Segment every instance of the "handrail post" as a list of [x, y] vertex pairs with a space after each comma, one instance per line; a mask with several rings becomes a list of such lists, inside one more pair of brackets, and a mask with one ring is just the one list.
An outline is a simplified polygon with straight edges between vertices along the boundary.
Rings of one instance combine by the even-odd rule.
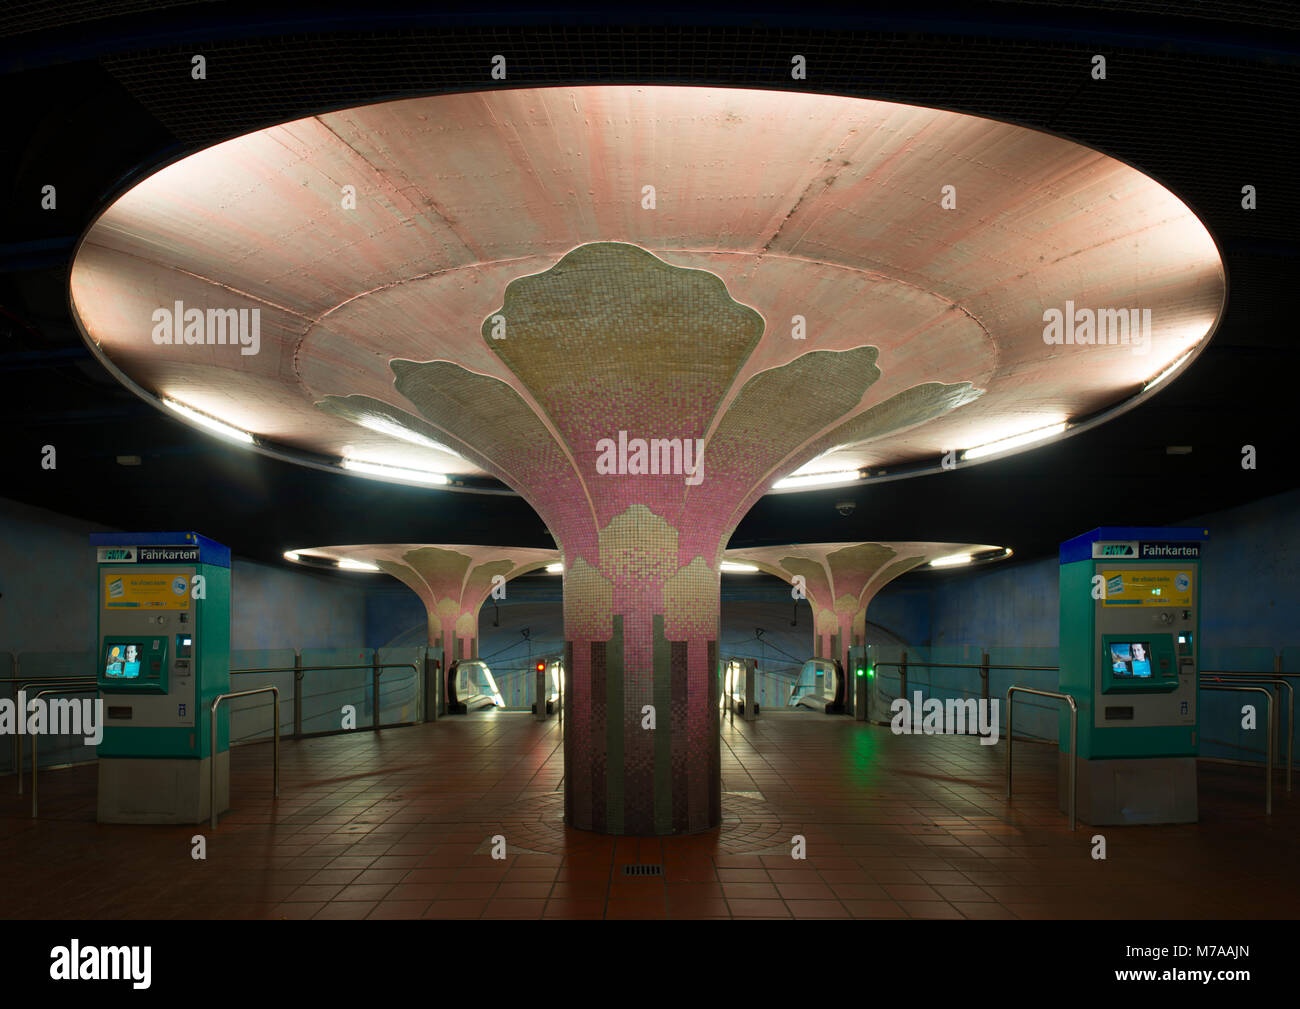
[[1070, 828], [1072, 832], [1076, 829], [1077, 777], [1078, 755], [1077, 749], [1078, 735], [1078, 704], [1071, 695], [1068, 699], [1071, 712], [1070, 734], [1069, 773], [1069, 798]]
[[373, 696], [372, 719], [372, 728], [378, 729], [380, 725], [380, 678], [379, 649], [375, 648], [372, 654], [372, 690]]
[[209, 780], [210, 828], [215, 831], [218, 823], [217, 783], [217, 727], [219, 706], [224, 700], [269, 692], [273, 694], [273, 793], [276, 798], [279, 794], [279, 690], [275, 685], [217, 695], [211, 702], [209, 731], [210, 773]]
[[[273, 696], [273, 797], [279, 798], [280, 743], [280, 707], [279, 690], [274, 690]], [[228, 770], [228, 783], [229, 781], [229, 768]]]
[[294, 739], [300, 739], [302, 735], [302, 698], [303, 684], [305, 677], [302, 661], [301, 649], [295, 647], [294, 672]]
[[907, 699], [908, 662], [908, 655], [906, 650], [901, 652], [900, 667], [900, 691], [899, 696], [905, 700]]
[[[218, 708], [225, 695], [218, 695], [211, 703], [209, 732], [210, 742], [210, 793], [209, 797], [211, 830], [216, 831], [218, 820], [216, 785], [217, 748], [217, 728]], [[228, 791], [229, 789], [229, 768], [228, 770]]]
[[[37, 818], [38, 812], [38, 772], [39, 768], [38, 749], [38, 743], [39, 733], [31, 733], [32, 741], [32, 818]], [[88, 685], [84, 687], [42, 690], [37, 692], [33, 699], [38, 699], [46, 695], [89, 693], [92, 689], [98, 694], [98, 687], [97, 683], [92, 686]], [[21, 713], [18, 717], [24, 717]]]
[[1007, 728], [1006, 732], [1007, 744], [1006, 797], [1009, 801], [1012, 796], [1012, 759], [1014, 732], [1013, 727], [1013, 696], [1014, 686], [1008, 688], [1006, 699], [1007, 719]]
[[981, 698], [987, 702], [990, 697], [990, 682], [989, 675], [990, 671], [989, 662], [989, 653], [985, 648], [982, 652], [980, 672], [981, 686]]
[[1070, 727], [1068, 785], [1069, 790], [1068, 807], [1071, 831], [1075, 831], [1077, 824], [1077, 801], [1076, 797], [1077, 779], [1077, 748], [1078, 706], [1073, 696], [1063, 692], [1046, 691], [1013, 684], [1008, 687], [1006, 698], [1007, 720], [1007, 783], [1006, 798], [1010, 800], [1012, 793], [1013, 718], [1014, 692], [1022, 692], [1066, 701], [1071, 710]]
[[[15, 732], [13, 738], [13, 757], [17, 787], [17, 794], [22, 795], [22, 756], [21, 735]], [[20, 710], [19, 699], [19, 691], [18, 682], [13, 683], [14, 693], [13, 698], [17, 717], [23, 717], [24, 713]]]
[[1270, 692], [1268, 711], [1269, 729], [1266, 761], [1267, 767], [1266, 798], [1266, 814], [1271, 816], [1272, 804], [1272, 786], [1276, 727], [1277, 719], [1272, 695]]

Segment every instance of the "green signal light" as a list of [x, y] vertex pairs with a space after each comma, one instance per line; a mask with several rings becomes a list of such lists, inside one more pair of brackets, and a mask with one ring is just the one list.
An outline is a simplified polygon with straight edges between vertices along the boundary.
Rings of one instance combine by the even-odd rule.
[[865, 675], [865, 671], [861, 668], [857, 668], [856, 674], [859, 678]]

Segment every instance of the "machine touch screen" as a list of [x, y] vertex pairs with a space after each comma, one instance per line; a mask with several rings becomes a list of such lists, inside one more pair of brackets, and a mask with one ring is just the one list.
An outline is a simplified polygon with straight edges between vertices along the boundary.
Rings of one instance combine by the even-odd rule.
[[1152, 674], [1150, 642], [1113, 642], [1109, 645], [1112, 675], [1118, 678], [1136, 678], [1149, 679]]
[[113, 679], [139, 679], [143, 646], [141, 642], [126, 644], [114, 644], [107, 647], [104, 676]]

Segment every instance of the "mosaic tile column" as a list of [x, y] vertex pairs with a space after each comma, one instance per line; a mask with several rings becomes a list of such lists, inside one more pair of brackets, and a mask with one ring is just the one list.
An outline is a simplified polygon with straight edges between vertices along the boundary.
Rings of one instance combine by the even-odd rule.
[[614, 834], [658, 835], [699, 831], [721, 822], [718, 652], [719, 577], [716, 561], [681, 557], [677, 532], [643, 505], [633, 504], [601, 531], [598, 550], [590, 562], [581, 555], [566, 564], [564, 596], [568, 663], [565, 806], [571, 825]]

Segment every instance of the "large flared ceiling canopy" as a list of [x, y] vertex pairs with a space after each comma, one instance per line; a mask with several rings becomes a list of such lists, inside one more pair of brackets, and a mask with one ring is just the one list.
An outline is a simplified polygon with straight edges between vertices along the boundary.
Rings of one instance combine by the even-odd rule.
[[[924, 567], [949, 567], [991, 563], [1009, 558], [1011, 549], [979, 544], [891, 541], [814, 543], [730, 549], [723, 556], [730, 563], [748, 565], [792, 583], [799, 589], [798, 597], [808, 600], [814, 616], [814, 646], [819, 657], [838, 657], [851, 645], [865, 644], [866, 616], [871, 601], [889, 583], [908, 572]], [[831, 643], [838, 633], [838, 644]]]
[[429, 644], [443, 648], [445, 658], [469, 658], [477, 655], [479, 609], [488, 597], [505, 598], [507, 582], [521, 575], [561, 563], [557, 550], [473, 545], [407, 544], [362, 544], [303, 548], [285, 553], [286, 559], [300, 564], [382, 572], [396, 578], [417, 594], [427, 609]]
[[[576, 473], [575, 493], [591, 471], [546, 393], [568, 381], [584, 385], [594, 409], [611, 398], [682, 396], [702, 429], [663, 433], [712, 439], [748, 388], [769, 397], [761, 409], [772, 426], [814, 411], [759, 469], [757, 494], [790, 473], [846, 474], [919, 465], [1003, 439], [1096, 418], [1139, 397], [1149, 381], [1191, 358], [1215, 325], [1224, 303], [1225, 277], [1212, 237], [1183, 203], [1145, 175], [1097, 152], [1043, 133], [956, 113], [826, 95], [678, 87], [592, 86], [445, 95], [401, 100], [314, 116], [225, 142], [166, 167], [119, 197], [86, 232], [71, 273], [72, 304], [88, 338], [112, 371], [138, 391], [252, 435], [259, 449], [317, 465], [358, 464], [528, 484], [501, 452], [505, 433], [459, 427], [428, 405], [455, 371], [509, 390], [510, 408], [529, 412], [528, 438], [550, 440]], [[819, 352], [843, 355], [802, 371], [806, 384], [751, 382]], [[827, 382], [848, 370], [842, 401], [816, 415]], [[719, 318], [722, 303], [747, 317]], [[546, 273], [547, 283], [507, 288]]]

